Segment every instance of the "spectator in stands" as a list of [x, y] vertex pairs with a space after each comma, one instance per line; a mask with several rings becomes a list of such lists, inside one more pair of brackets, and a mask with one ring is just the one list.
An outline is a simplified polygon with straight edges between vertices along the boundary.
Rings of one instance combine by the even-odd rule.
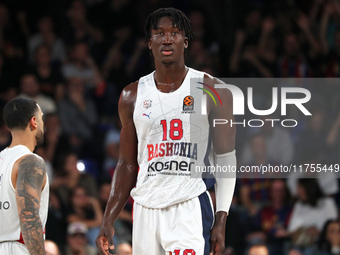
[[103, 213], [100, 206], [98, 199], [87, 195], [84, 187], [77, 186], [72, 189], [71, 194], [70, 205], [67, 216], [67, 220], [68, 224], [75, 222], [81, 222], [85, 224], [88, 230], [87, 237], [88, 241], [91, 245], [95, 246], [95, 240], [98, 235], [103, 216]]
[[[308, 125], [299, 135], [296, 147], [296, 161], [300, 164], [313, 164], [330, 162], [335, 163], [338, 158], [337, 153], [338, 146], [334, 139], [337, 135], [336, 127], [340, 122], [340, 117], [336, 118], [334, 124], [328, 134], [328, 126], [326, 122], [327, 113], [322, 109], [318, 109], [313, 112], [311, 117], [309, 118]], [[336, 172], [331, 171], [327, 172], [313, 171], [300, 171], [289, 173], [288, 186], [292, 195], [297, 197], [297, 180], [300, 178], [315, 178], [323, 194], [329, 196], [336, 195], [339, 191], [339, 185]], [[335, 160], [331, 160], [333, 156]]]
[[51, 53], [50, 48], [46, 45], [39, 45], [35, 50], [35, 54], [34, 63], [30, 67], [30, 72], [36, 76], [39, 83], [41, 92], [50, 97], [54, 99], [58, 102], [63, 98], [65, 88], [64, 87], [64, 83], [62, 75], [59, 67], [52, 64], [51, 59]]
[[278, 77], [294, 77], [298, 78], [305, 77], [311, 77], [312, 74], [310, 66], [305, 57], [301, 51], [301, 44], [298, 35], [294, 33], [289, 33], [284, 36], [284, 46], [283, 44], [284, 51], [283, 55], [280, 57], [278, 65]]
[[[126, 56], [128, 53], [124, 50], [125, 55], [129, 60], [126, 64], [125, 72], [129, 79], [129, 80], [133, 80], [136, 79], [136, 75], [141, 74], [145, 75], [144, 74], [150, 67], [150, 63], [146, 60], [149, 56], [149, 50], [146, 43], [144, 39], [140, 38], [141, 39], [138, 39], [135, 46], [133, 46], [134, 50], [131, 56]], [[122, 74], [122, 78], [124, 78], [124, 74]], [[111, 79], [113, 79], [113, 77], [111, 74]], [[116, 81], [119, 78], [115, 78]], [[116, 67], [116, 72], [118, 71]]]
[[195, 8], [191, 10], [189, 14], [189, 18], [191, 22], [192, 29], [195, 35], [195, 39], [202, 41], [203, 41], [205, 49], [206, 48], [211, 48], [213, 43], [216, 43], [217, 37], [213, 34], [213, 30], [209, 29], [211, 26], [209, 23], [210, 19], [207, 18], [207, 14], [204, 9]]
[[[246, 208], [250, 216], [255, 216], [261, 207], [268, 202], [269, 198], [269, 191], [271, 183], [271, 179], [267, 178], [263, 178], [260, 173], [247, 173], [241, 181], [240, 192], [240, 201], [242, 205]], [[255, 159], [247, 165], [254, 165], [258, 166], [262, 165], [275, 164], [268, 158], [267, 151], [267, 146], [266, 142], [265, 137], [262, 133], [257, 133], [252, 136], [250, 140], [250, 146], [251, 152]]]
[[49, 114], [44, 115], [44, 131], [45, 129], [44, 136], [44, 140], [46, 148], [46, 154], [47, 160], [51, 161], [55, 171], [53, 175], [57, 174], [57, 170], [58, 165], [57, 161], [58, 159], [58, 155], [62, 155], [66, 151], [70, 151], [70, 146], [68, 142], [68, 138], [62, 133], [62, 128], [60, 119], [57, 113]]
[[19, 28], [15, 26], [15, 23], [13, 19], [14, 13], [11, 13], [9, 8], [4, 4], [0, 2], [0, 49], [8, 59], [13, 59], [22, 60], [24, 52], [24, 48], [22, 43], [24, 42], [24, 38]]
[[[261, 35], [259, 39], [251, 35], [252, 39], [246, 37], [248, 36], [244, 30], [240, 29], [235, 33], [234, 49], [229, 63], [230, 71], [234, 74], [242, 76], [259, 77], [273, 77], [276, 71], [274, 67], [276, 65], [277, 57], [276, 52], [277, 43], [273, 35], [273, 31], [275, 27], [275, 23], [273, 19], [268, 17], [262, 21]], [[257, 19], [256, 16], [256, 12], [252, 15]], [[257, 46], [256, 47], [254, 43], [258, 40]], [[253, 29], [258, 30], [254, 27]]]
[[245, 32], [241, 29], [240, 29], [235, 32], [234, 45], [229, 62], [229, 70], [232, 75], [237, 77], [241, 77], [240, 63], [241, 61], [241, 54], [244, 46], [245, 40]]
[[[324, 3], [319, 29], [320, 33], [320, 40], [322, 48], [322, 52], [326, 55], [328, 55], [333, 48], [338, 49], [339, 45], [336, 45], [337, 43], [336, 33], [334, 33], [339, 24], [340, 10], [340, 6], [338, 2], [336, 1], [328, 1]], [[334, 37], [335, 34], [335, 39]]]
[[43, 16], [38, 23], [38, 30], [39, 32], [31, 37], [28, 42], [28, 51], [30, 62], [34, 62], [34, 55], [38, 46], [45, 45], [50, 48], [51, 52], [51, 62], [57, 63], [59, 64], [63, 63], [66, 57], [64, 45], [63, 41], [55, 34], [54, 29], [54, 23], [51, 17], [47, 16]]
[[321, 233], [318, 240], [317, 245], [307, 250], [304, 254], [307, 255], [339, 255], [340, 253], [340, 224], [338, 220], [328, 220], [325, 224]]
[[87, 18], [87, 11], [86, 6], [84, 2], [80, 0], [73, 0], [69, 8], [66, 13], [68, 20], [67, 19], [68, 24], [64, 28], [63, 35], [64, 39], [68, 44], [72, 44], [77, 41], [82, 41], [89, 45], [103, 41], [104, 37], [102, 31], [93, 25]]
[[97, 114], [95, 106], [92, 100], [88, 97], [86, 97], [84, 84], [82, 78], [73, 77], [69, 79], [67, 93], [65, 97], [59, 104], [59, 114], [62, 126], [62, 130], [65, 135], [69, 136], [69, 142], [72, 147], [78, 148], [82, 146], [84, 142], [88, 142], [92, 137], [92, 130], [94, 126], [97, 122]]
[[[325, 173], [326, 172], [313, 173], [309, 171], [305, 171], [307, 172], [302, 172], [290, 173], [287, 182], [290, 192], [292, 196], [297, 197], [298, 189], [298, 179], [303, 178], [316, 178], [316, 180], [323, 194], [327, 196], [331, 196], [337, 194], [339, 191], [339, 185], [337, 177], [337, 173], [333, 172], [329, 172]], [[314, 160], [313, 160], [311, 161], [307, 161], [303, 164], [317, 164], [314, 162], [319, 162]]]
[[80, 255], [78, 254], [85, 255], [96, 255], [98, 254], [97, 249], [87, 243], [87, 239], [86, 237], [88, 233], [88, 230], [85, 224], [81, 222], [72, 222], [68, 227], [67, 234], [67, 242], [66, 251], [65, 255]]
[[326, 158], [327, 150], [327, 126], [325, 121], [326, 119], [326, 112], [322, 108], [318, 108], [312, 112], [312, 116], [308, 120], [308, 125], [299, 135], [299, 139], [297, 143], [296, 158], [296, 162], [302, 162], [306, 161], [306, 156], [313, 155], [316, 162], [324, 162]]
[[62, 157], [61, 162], [62, 162], [61, 169], [58, 175], [54, 179], [53, 183], [51, 184], [51, 188], [55, 188], [62, 202], [65, 206], [69, 204], [70, 200], [69, 199], [69, 195], [75, 186], [80, 186], [84, 187], [88, 196], [95, 197], [97, 196], [97, 188], [95, 180], [92, 176], [85, 173], [80, 172], [77, 167], [78, 160], [78, 156], [73, 153], [67, 153]]
[[325, 71], [325, 76], [328, 77], [339, 77], [340, 75], [339, 63], [340, 57], [340, 31], [338, 28], [334, 33], [334, 49], [330, 50], [330, 52], [327, 57], [327, 63], [325, 63], [325, 67], [327, 69], [323, 71]]
[[92, 58], [88, 50], [88, 45], [83, 42], [76, 42], [72, 48], [70, 55], [69, 60], [63, 67], [62, 71], [65, 78], [69, 80], [70, 79], [76, 77], [82, 81], [87, 91], [90, 91], [96, 88], [103, 86], [104, 81], [98, 68], [96, 64]]
[[56, 243], [50, 240], [45, 240], [44, 244], [45, 246], [46, 255], [60, 255], [58, 245], [57, 247]]
[[255, 219], [253, 225], [254, 230], [248, 237], [249, 242], [251, 243], [255, 240], [260, 240], [267, 243], [268, 248], [271, 254], [279, 255], [283, 255], [284, 248], [283, 244], [288, 235], [287, 229], [289, 220], [291, 213], [291, 207], [288, 202], [289, 202], [289, 196], [287, 187], [285, 181], [282, 179], [276, 179], [272, 181], [270, 189], [270, 199], [269, 203], [260, 210]]
[[[127, 56], [124, 56], [124, 52], [120, 48], [125, 41], [121, 38], [119, 38], [120, 40], [113, 44], [107, 53], [107, 56], [105, 60], [102, 68], [102, 72], [105, 79], [115, 90], [118, 95], [125, 85], [123, 84], [128, 84], [129, 80], [126, 68], [127, 69], [125, 61]], [[136, 49], [135, 49], [137, 56], [135, 56], [135, 62], [138, 61], [139, 55], [142, 49], [141, 45], [137, 45]], [[146, 45], [143, 39], [143, 47], [145, 48]], [[136, 66], [132, 66], [130, 68], [132, 69]], [[131, 70], [132, 73], [135, 70]]]
[[132, 247], [129, 243], [123, 242], [124, 243], [120, 243], [117, 248], [117, 255], [132, 255]]
[[288, 226], [288, 230], [291, 236], [293, 245], [301, 247], [307, 247], [315, 242], [318, 237], [321, 230], [327, 220], [336, 219], [338, 214], [336, 205], [332, 197], [324, 197], [318, 184], [315, 179], [299, 179], [298, 184], [298, 192], [297, 190], [298, 199], [293, 208], [292, 214]]
[[187, 54], [186, 58], [188, 59], [188, 65], [189, 65], [196, 69], [205, 64], [211, 66], [213, 65], [213, 62], [211, 54], [205, 49], [204, 44], [202, 40], [195, 39], [190, 42], [190, 48], [188, 48]]
[[250, 255], [269, 255], [269, 252], [266, 246], [262, 244], [256, 244], [258, 245], [254, 245], [250, 247], [247, 254]]
[[40, 92], [39, 84], [34, 74], [25, 74], [21, 79], [21, 84], [20, 88], [21, 88], [20, 92], [19, 97], [28, 97], [34, 99], [39, 105], [43, 113], [46, 114], [53, 113], [57, 111], [57, 108], [55, 102], [50, 98], [44, 95]]
[[[252, 128], [248, 131], [253, 133], [260, 132], [264, 135], [265, 139], [265, 143], [267, 148], [266, 153], [269, 161], [274, 162], [278, 164], [288, 165], [288, 164], [292, 163], [294, 154], [294, 146], [292, 137], [288, 130], [284, 128], [280, 127], [276, 125], [272, 128], [272, 123], [269, 121], [263, 121], [264, 125], [259, 128]], [[250, 143], [247, 143], [243, 149], [241, 156], [241, 160], [242, 164], [251, 164], [254, 160], [254, 155], [258, 151], [250, 149]], [[273, 117], [268, 116], [264, 116], [263, 120], [269, 117], [269, 119]]]

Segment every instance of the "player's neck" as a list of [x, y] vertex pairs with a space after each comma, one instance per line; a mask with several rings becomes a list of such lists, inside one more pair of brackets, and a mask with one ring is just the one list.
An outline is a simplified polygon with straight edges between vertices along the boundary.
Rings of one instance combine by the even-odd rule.
[[16, 131], [12, 132], [12, 141], [9, 147], [10, 148], [19, 145], [23, 145], [27, 147], [31, 152], [33, 152], [35, 148], [35, 142], [33, 138], [24, 131]]
[[182, 81], [187, 73], [187, 69], [183, 61], [179, 63], [166, 65], [167, 64], [159, 63], [155, 63], [156, 70], [154, 75], [156, 80], [163, 83], [167, 83], [170, 84], [174, 82]]

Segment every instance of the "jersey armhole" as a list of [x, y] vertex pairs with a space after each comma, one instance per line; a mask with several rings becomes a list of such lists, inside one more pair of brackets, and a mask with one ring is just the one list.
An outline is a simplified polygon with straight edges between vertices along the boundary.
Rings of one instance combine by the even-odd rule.
[[132, 118], [132, 119], [135, 124], [135, 110], [137, 106], [138, 98], [139, 92], [138, 94], [140, 87], [140, 83], [142, 79], [144, 83], [145, 81], [144, 82], [145, 78], [143, 77], [141, 77], [137, 82], [136, 94], [135, 103], [133, 107]]

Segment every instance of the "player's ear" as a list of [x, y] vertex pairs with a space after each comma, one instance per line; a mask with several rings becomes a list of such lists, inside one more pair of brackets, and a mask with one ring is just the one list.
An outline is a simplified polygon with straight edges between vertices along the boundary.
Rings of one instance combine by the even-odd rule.
[[151, 37], [148, 42], [148, 46], [149, 50], [152, 50], [151, 46], [152, 42]]
[[189, 40], [188, 37], [185, 37], [184, 40], [184, 48], [187, 49], [188, 48], [188, 44]]
[[31, 131], [36, 130], [38, 128], [38, 124], [37, 119], [34, 115], [30, 120], [28, 125]]

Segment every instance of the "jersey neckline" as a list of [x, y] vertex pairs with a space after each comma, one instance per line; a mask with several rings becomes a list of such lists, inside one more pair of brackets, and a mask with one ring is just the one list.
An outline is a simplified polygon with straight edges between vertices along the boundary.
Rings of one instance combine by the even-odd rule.
[[185, 66], [188, 70], [183, 81], [179, 87], [175, 90], [170, 92], [163, 92], [158, 89], [156, 84], [154, 76], [155, 72], [154, 70], [152, 73], [152, 83], [154, 87], [158, 92], [158, 93], [163, 94], [171, 94], [178, 93], [178, 91], [180, 91], [183, 85], [187, 80], [189, 76], [189, 72], [191, 72], [191, 68], [186, 66]]

